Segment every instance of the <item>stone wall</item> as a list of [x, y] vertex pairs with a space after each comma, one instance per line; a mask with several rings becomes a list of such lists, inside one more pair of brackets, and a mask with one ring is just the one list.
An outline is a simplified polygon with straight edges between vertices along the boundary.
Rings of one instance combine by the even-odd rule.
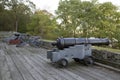
[[115, 67], [120, 68], [120, 53], [115, 53], [103, 50], [99, 50], [93, 49], [92, 52], [94, 59], [99, 62], [109, 65]]
[[[99, 50], [93, 49], [92, 52], [93, 56], [95, 60], [95, 61], [105, 64], [115, 67], [120, 69], [120, 53], [116, 53], [110, 52], [103, 50]], [[50, 49], [54, 48], [51, 43], [53, 42], [43, 41], [42, 47], [45, 48]]]
[[48, 49], [51, 49], [55, 47], [53, 45], [52, 47], [52, 42], [46, 41], [43, 40], [41, 44], [41, 47]]

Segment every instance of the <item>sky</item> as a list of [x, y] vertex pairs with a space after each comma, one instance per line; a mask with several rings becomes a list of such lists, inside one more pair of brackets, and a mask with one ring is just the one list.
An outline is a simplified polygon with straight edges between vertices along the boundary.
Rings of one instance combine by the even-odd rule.
[[[59, 0], [31, 0], [36, 6], [37, 9], [43, 9], [47, 10], [52, 13], [54, 14], [55, 10], [57, 10], [58, 4], [59, 4]], [[120, 6], [120, 0], [98, 0], [98, 2], [103, 3], [104, 2], [108, 2], [108, 1], [113, 3], [114, 5], [119, 6]], [[90, 1], [88, 0], [83, 0], [86, 1]]]

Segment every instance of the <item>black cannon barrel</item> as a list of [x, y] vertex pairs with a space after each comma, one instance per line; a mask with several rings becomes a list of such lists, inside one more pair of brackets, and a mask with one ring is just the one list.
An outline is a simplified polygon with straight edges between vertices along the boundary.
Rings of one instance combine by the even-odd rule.
[[56, 42], [52, 44], [55, 46], [59, 49], [63, 49], [68, 47], [71, 46], [83, 44], [87, 44], [96, 45], [108, 45], [112, 42], [107, 38], [58, 38]]

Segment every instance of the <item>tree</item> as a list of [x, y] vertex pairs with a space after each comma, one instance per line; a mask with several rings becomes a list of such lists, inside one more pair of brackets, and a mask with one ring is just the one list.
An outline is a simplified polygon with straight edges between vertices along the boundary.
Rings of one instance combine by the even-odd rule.
[[[62, 32], [61, 36], [65, 36], [63, 37], [67, 36], [71, 35], [70, 34], [74, 36], [75, 36], [75, 27], [77, 26], [75, 26], [77, 23], [77, 20], [75, 25], [75, 23], [72, 23], [76, 20], [73, 21], [73, 18], [76, 19], [75, 16], [72, 15], [76, 15], [73, 13], [76, 13], [75, 10], [73, 12], [73, 9], [75, 9], [75, 7], [79, 5], [79, 0], [73, 0], [67, 1], [69, 0], [63, 0], [65, 1], [60, 0], [58, 10], [56, 12], [58, 16], [58, 20], [59, 18], [61, 20], [61, 24], [60, 24], [59, 28]], [[74, 31], [73, 29], [74, 27]]]
[[[23, 28], [24, 28], [25, 28], [26, 25], [24, 25], [24, 27], [23, 24], [26, 24], [27, 22], [27, 19], [28, 21], [27, 17], [28, 19], [32, 13], [31, 9], [35, 8], [35, 6], [31, 1], [27, 0], [21, 0], [23, 1], [19, 0], [11, 0], [10, 3], [9, 9], [10, 8], [11, 9], [13, 17], [14, 22], [14, 26], [16, 30], [14, 31], [24, 31], [22, 30], [24, 29], [20, 30], [17, 29], [21, 29], [22, 27], [21, 28], [18, 27], [20, 26], [23, 26]], [[21, 25], [20, 24], [22, 23], [22, 25]], [[25, 22], [26, 22], [26, 23], [23, 23]], [[29, 5], [26, 5], [27, 4]], [[32, 6], [31, 7], [31, 5], [32, 5]], [[22, 21], [22, 22], [21, 22], [21, 21]]]
[[1, 0], [1, 2], [0, 6], [2, 6], [0, 9], [1, 10], [2, 10], [0, 14], [1, 14], [0, 19], [0, 26], [3, 28], [0, 30], [6, 30], [11, 31], [9, 30], [14, 31], [24, 32], [26, 31], [25, 28], [26, 30], [26, 25], [29, 21], [30, 17], [33, 12], [32, 10], [35, 9], [35, 6], [31, 1], [27, 0]]
[[29, 33], [35, 35], [39, 35], [43, 38], [50, 39], [56, 38], [55, 32], [57, 23], [56, 24], [56, 20], [55, 20], [53, 15], [45, 10], [37, 10], [33, 15], [31, 18], [31, 22], [29, 23], [27, 28]]
[[[74, 0], [61, 0], [59, 4], [58, 10], [56, 12], [58, 16], [58, 20], [59, 19], [61, 20], [60, 29], [68, 33], [64, 34], [65, 35], [71, 36], [71, 33], [75, 38], [75, 35], [79, 36], [88, 37], [92, 36], [99, 37], [109, 37], [111, 38], [115, 29], [115, 26], [118, 25], [114, 22], [116, 22], [116, 18], [114, 17], [118, 12], [118, 8], [110, 2], [103, 3], [101, 4], [97, 2], [97, 0], [86, 1]], [[113, 30], [110, 30], [111, 29]]]
[[58, 10], [56, 12], [58, 16], [58, 19], [62, 20], [61, 21], [61, 25], [60, 23], [61, 28], [59, 29], [66, 31], [64, 32], [68, 32], [65, 34], [64, 33], [64, 37], [66, 34], [69, 34], [66, 36], [70, 36], [73, 35], [71, 36], [75, 37], [79, 36], [81, 33], [85, 33], [81, 35], [85, 37], [89, 36], [88, 35], [88, 31], [91, 27], [93, 19], [91, 19], [97, 16], [93, 13], [97, 11], [96, 6], [96, 1], [94, 0], [92, 0], [92, 2], [87, 1], [73, 0], [61, 0], [59, 4]]
[[[9, 30], [11, 28], [11, 26], [7, 25], [11, 23], [11, 21], [9, 17], [10, 17], [9, 14], [10, 14], [10, 11], [6, 10], [6, 6], [8, 6], [8, 0], [0, 0], [0, 30]], [[6, 27], [6, 26], [8, 26]], [[7, 28], [7, 27], [9, 27]], [[7, 22], [6, 22], [7, 21]]]

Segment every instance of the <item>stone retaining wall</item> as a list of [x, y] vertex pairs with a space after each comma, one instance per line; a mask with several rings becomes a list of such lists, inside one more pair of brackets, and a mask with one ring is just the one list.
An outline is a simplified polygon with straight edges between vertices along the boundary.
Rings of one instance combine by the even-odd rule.
[[92, 52], [94, 59], [99, 62], [109, 65], [115, 67], [120, 68], [120, 53], [115, 53], [103, 50], [99, 50], [93, 49]]
[[44, 41], [41, 42], [41, 47], [48, 49], [51, 49], [55, 47], [53, 45], [52, 47], [52, 42]]
[[[105, 64], [115, 67], [120, 69], [120, 53], [116, 53], [110, 52], [103, 50], [99, 50], [93, 49], [92, 52], [93, 56], [95, 60], [95, 61]], [[42, 47], [44, 48], [51, 49], [54, 47], [50, 44], [53, 42], [43, 41], [42, 44], [43, 42]]]

